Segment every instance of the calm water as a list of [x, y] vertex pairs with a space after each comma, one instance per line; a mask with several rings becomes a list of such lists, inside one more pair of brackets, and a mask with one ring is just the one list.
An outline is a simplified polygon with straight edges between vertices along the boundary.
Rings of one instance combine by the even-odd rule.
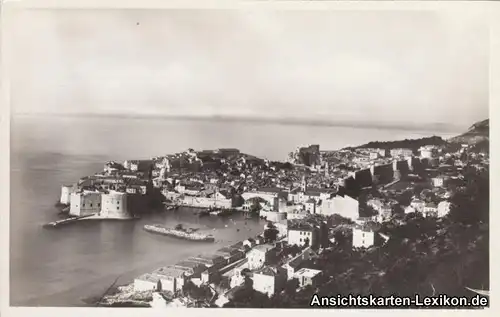
[[[11, 172], [10, 255], [10, 300], [12, 306], [67, 306], [84, 305], [81, 299], [101, 293], [119, 276], [119, 283], [129, 282], [133, 277], [163, 265], [171, 264], [189, 256], [212, 251], [263, 231], [263, 223], [257, 220], [247, 221], [240, 219], [198, 218], [189, 211], [156, 215], [133, 222], [90, 222], [77, 224], [56, 230], [44, 230], [41, 224], [57, 219], [57, 212], [53, 206], [59, 196], [61, 184], [74, 182], [78, 178], [101, 170], [105, 161], [143, 158], [180, 151], [190, 148], [209, 149], [220, 147], [236, 147], [251, 154], [277, 160], [286, 158], [287, 153], [300, 145], [318, 143], [324, 149], [334, 149], [375, 140], [389, 140], [429, 136], [435, 134], [428, 131], [368, 130], [352, 128], [298, 126], [231, 122], [176, 121], [162, 120], [93, 118], [40, 118], [16, 117], [11, 120]], [[215, 244], [202, 244], [149, 234], [141, 229], [145, 223], [164, 223], [171, 226], [181, 223], [207, 230], [217, 229], [214, 234], [218, 240]], [[447, 137], [455, 134], [434, 133]]]

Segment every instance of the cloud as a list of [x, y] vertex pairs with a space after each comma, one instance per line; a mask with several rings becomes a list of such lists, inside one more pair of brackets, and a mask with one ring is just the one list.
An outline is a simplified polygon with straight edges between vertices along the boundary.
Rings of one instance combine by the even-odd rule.
[[245, 115], [368, 120], [416, 120], [438, 122], [470, 122], [488, 115], [488, 41], [486, 29], [479, 16], [455, 16], [426, 11], [417, 12], [353, 11], [324, 12], [318, 11], [238, 11], [210, 10], [117, 11], [108, 10], [96, 11], [60, 10], [25, 13], [16, 36], [13, 87], [14, 112], [80, 112], [103, 113], [115, 112], [172, 115]]

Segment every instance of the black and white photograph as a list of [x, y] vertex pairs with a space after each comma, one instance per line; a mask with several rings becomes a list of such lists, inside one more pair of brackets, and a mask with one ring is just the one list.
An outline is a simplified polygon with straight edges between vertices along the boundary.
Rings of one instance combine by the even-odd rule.
[[44, 8], [11, 10], [8, 54], [10, 146], [10, 168], [8, 238], [9, 307], [66, 307], [314, 309], [488, 309], [490, 305], [490, 126], [490, 51], [489, 20], [474, 7], [458, 10], [428, 7], [424, 9], [328, 9], [311, 6], [290, 9], [284, 6], [243, 5], [231, 7], [127, 8]]

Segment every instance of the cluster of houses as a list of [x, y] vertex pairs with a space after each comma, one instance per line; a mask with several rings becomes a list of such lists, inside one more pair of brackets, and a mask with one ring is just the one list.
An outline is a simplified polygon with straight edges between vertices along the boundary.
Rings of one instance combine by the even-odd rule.
[[[277, 230], [275, 242], [265, 238], [265, 234], [222, 248], [211, 254], [198, 255], [140, 276], [134, 280], [134, 291], [165, 291], [174, 294], [182, 293], [186, 283], [213, 285], [214, 289], [222, 281], [226, 281], [229, 288], [219, 293], [220, 305], [229, 299], [234, 291], [251, 279], [253, 289], [270, 296], [283, 290], [288, 281], [296, 279], [300, 287], [317, 284], [323, 273], [312, 265], [318, 245], [325, 239], [324, 227], [311, 219], [316, 215], [325, 216], [338, 215], [356, 222], [351, 226], [353, 248], [368, 248], [389, 238], [378, 231], [381, 223], [392, 219], [396, 203], [394, 199], [371, 198], [366, 202], [377, 214], [367, 219], [360, 218], [359, 201], [348, 192], [348, 180], [354, 180], [361, 187], [398, 180], [403, 174], [409, 174], [426, 162], [426, 174], [431, 176], [430, 182], [439, 199], [426, 199], [425, 192], [419, 196], [415, 195], [404, 209], [404, 213], [420, 213], [425, 217], [444, 217], [449, 213], [451, 205], [447, 187], [457, 179], [457, 172], [463, 164], [460, 158], [465, 150], [465, 146], [459, 153], [443, 154], [442, 147], [426, 146], [419, 149], [419, 157], [410, 149], [362, 149], [337, 151], [324, 160], [318, 146], [309, 146], [292, 153], [291, 158], [305, 165], [313, 165], [316, 169], [301, 168], [281, 169], [276, 164], [241, 154], [238, 149], [224, 149], [197, 152], [191, 149], [181, 153], [145, 160], [130, 160], [123, 163], [109, 162], [105, 164], [103, 172], [82, 179], [75, 185], [62, 187], [60, 203], [68, 205], [70, 214], [76, 216], [97, 215], [101, 217], [117, 218], [128, 217], [131, 198], [144, 196], [156, 189], [167, 199], [180, 205], [197, 207], [238, 208], [248, 212], [257, 206], [261, 217], [268, 220], [263, 230]], [[282, 255], [285, 247], [295, 245], [302, 249], [297, 256]], [[241, 195], [242, 201], [234, 199], [235, 193]], [[453, 159], [452, 165], [446, 163]]]
[[261, 204], [260, 217], [273, 221], [281, 219], [302, 219], [312, 214], [329, 215], [337, 214], [345, 218], [356, 220], [359, 216], [359, 203], [356, 199], [342, 192], [343, 187], [339, 186], [331, 188], [316, 188], [308, 187], [304, 176], [301, 186], [290, 190], [286, 190], [278, 188], [263, 188], [243, 193], [242, 196], [245, 200], [243, 207], [244, 210], [249, 210], [256, 199]]
[[[194, 256], [175, 264], [159, 268], [151, 273], [144, 274], [136, 278], [133, 286], [135, 292], [152, 291], [164, 291], [179, 295], [181, 294], [186, 283], [190, 282], [198, 286], [205, 284], [219, 290], [224, 280], [226, 287], [219, 294], [219, 300], [222, 304], [230, 298], [232, 292], [243, 285], [248, 278], [252, 280], [253, 289], [270, 296], [283, 290], [288, 280], [297, 279], [299, 287], [316, 284], [322, 272], [312, 267], [312, 260], [317, 254], [314, 247], [319, 243], [320, 229], [311, 223], [303, 222], [286, 221], [281, 223], [284, 229], [278, 235], [276, 241], [270, 242], [266, 240], [262, 234], [230, 246], [224, 247], [211, 254]], [[284, 255], [283, 251], [286, 245], [297, 245], [300, 251], [297, 256]]]

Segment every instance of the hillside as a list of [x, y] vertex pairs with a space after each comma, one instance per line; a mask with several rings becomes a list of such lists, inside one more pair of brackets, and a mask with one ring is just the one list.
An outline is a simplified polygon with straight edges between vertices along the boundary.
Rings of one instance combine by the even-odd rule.
[[468, 131], [458, 136], [449, 139], [448, 142], [453, 143], [470, 144], [470, 150], [478, 152], [484, 151], [485, 152], [489, 152], [489, 119], [485, 120], [481, 121], [474, 124], [468, 129]]
[[417, 214], [398, 215], [392, 220], [381, 225], [380, 232], [391, 238], [385, 244], [368, 250], [354, 250], [351, 246], [351, 238], [337, 239], [336, 243], [324, 251], [310, 264], [310, 268], [321, 270], [325, 278], [315, 286], [307, 286], [296, 292], [296, 285], [290, 285], [293, 281], [289, 281], [284, 291], [270, 298], [253, 290], [250, 282], [241, 291], [235, 292], [233, 299], [223, 307], [244, 308], [309, 308], [314, 293], [320, 296], [354, 295], [399, 296], [411, 296], [415, 294], [422, 296], [436, 296], [442, 294], [471, 297], [476, 295], [466, 288], [488, 290], [490, 278], [489, 251], [489, 169], [479, 172], [473, 169], [468, 169], [464, 171], [465, 186], [451, 196], [452, 207], [448, 216], [440, 219], [430, 217], [424, 218]]
[[489, 119], [487, 119], [482, 121], [475, 123], [464, 133], [455, 137], [445, 140], [438, 136], [426, 137], [418, 139], [407, 139], [403, 140], [380, 142], [382, 141], [375, 141], [365, 144], [353, 147], [347, 147], [343, 149], [349, 150], [361, 148], [380, 148], [388, 150], [396, 148], [410, 148], [416, 153], [421, 146], [432, 145], [444, 145], [448, 144], [452, 145], [467, 144], [471, 145], [470, 150], [475, 151], [489, 151]]
[[369, 148], [379, 148], [388, 150], [396, 148], [409, 148], [416, 152], [420, 147], [428, 145], [443, 145], [447, 142], [440, 137], [436, 136], [431, 137], [427, 137], [418, 139], [409, 139], [394, 141], [388, 141], [384, 142], [376, 141], [361, 145], [356, 147], [346, 148], [346, 149]]
[[460, 143], [475, 144], [480, 143], [485, 141], [489, 141], [489, 118], [480, 122], [473, 124], [468, 130], [468, 131], [458, 136], [452, 138], [447, 141], [455, 143]]

